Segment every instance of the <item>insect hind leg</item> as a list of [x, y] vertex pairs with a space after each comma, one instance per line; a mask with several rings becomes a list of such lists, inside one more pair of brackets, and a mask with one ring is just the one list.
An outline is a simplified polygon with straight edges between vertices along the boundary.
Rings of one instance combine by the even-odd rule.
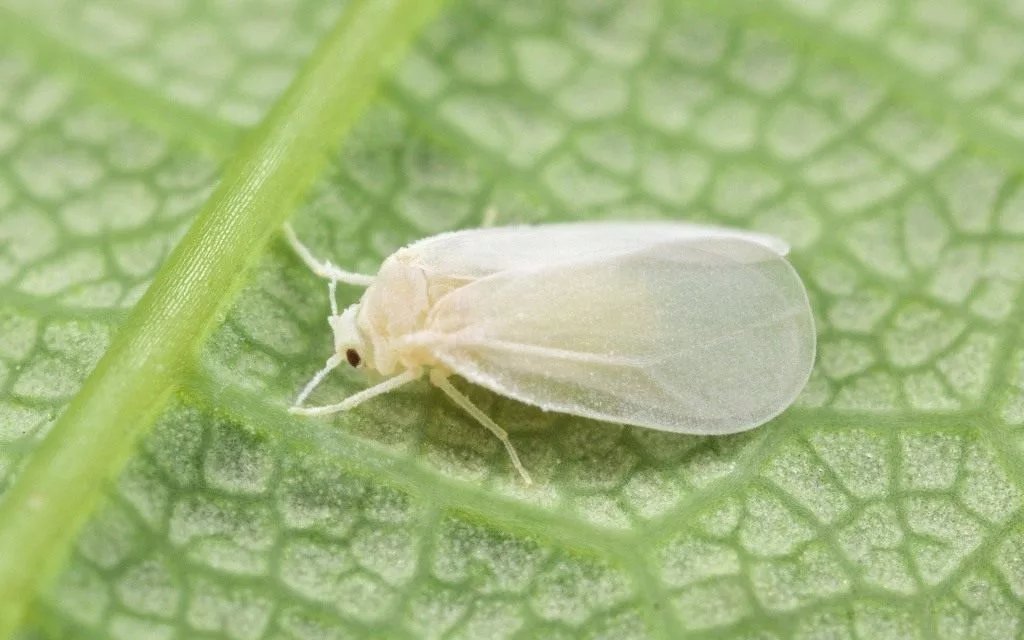
[[316, 258], [307, 246], [300, 241], [289, 223], [285, 223], [284, 228], [285, 237], [292, 248], [309, 269], [319, 276], [328, 280], [358, 286], [368, 286], [374, 282], [374, 276], [347, 271], [339, 268], [328, 261], [322, 261]]
[[430, 382], [439, 388], [456, 404], [483, 426], [494, 434], [504, 445], [514, 467], [521, 477], [526, 485], [533, 485], [532, 478], [521, 462], [516, 450], [510, 440], [507, 431], [497, 424], [481, 410], [467, 397], [456, 389], [440, 371], [431, 371]]

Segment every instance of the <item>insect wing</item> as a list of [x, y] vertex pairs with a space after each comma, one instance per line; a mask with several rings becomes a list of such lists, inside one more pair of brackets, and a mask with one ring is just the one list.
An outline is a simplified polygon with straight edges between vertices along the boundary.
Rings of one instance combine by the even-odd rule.
[[660, 243], [627, 253], [537, 268], [512, 270], [484, 278], [450, 293], [437, 303], [428, 321], [437, 341], [432, 348], [437, 358], [463, 377], [497, 392], [549, 410], [670, 431], [699, 434], [725, 434], [749, 429], [770, 419], [789, 406], [806, 383], [814, 360], [815, 331], [805, 289], [797, 273], [778, 253], [762, 244], [741, 238], [713, 236]]
[[740, 239], [763, 245], [779, 255], [787, 255], [789, 247], [783, 240], [769, 235], [719, 227], [671, 222], [628, 223], [623, 222], [593, 222], [475, 229], [441, 234], [424, 239], [409, 246], [408, 251], [415, 256], [415, 265], [432, 273], [469, 280], [473, 280], [511, 269], [531, 268], [595, 258], [603, 258], [671, 241], [696, 240], [715, 237]]

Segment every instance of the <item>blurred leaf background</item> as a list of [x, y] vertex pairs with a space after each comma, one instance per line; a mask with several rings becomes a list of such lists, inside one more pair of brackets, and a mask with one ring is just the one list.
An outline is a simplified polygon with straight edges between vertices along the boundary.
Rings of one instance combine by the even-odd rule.
[[[177, 349], [185, 362], [157, 411], [127, 425], [129, 456], [87, 456], [86, 466], [104, 479], [100, 504], [65, 500], [67, 527], [86, 522], [70, 541], [34, 549], [54, 563], [57, 577], [7, 597], [6, 607], [26, 613], [16, 638], [234, 639], [405, 638], [1019, 638], [1024, 631], [1023, 423], [1024, 149], [1024, 4], [1015, 0], [773, 0], [547, 0], [450, 2], [422, 31], [389, 24], [357, 36], [394, 58], [396, 66], [363, 77], [332, 68], [348, 12], [409, 8], [404, 1], [1, 0], [0, 5], [0, 491], [11, 497], [29, 464], [45, 467], [53, 450], [38, 445], [74, 399], [118, 417], [130, 397], [96, 394], [82, 383], [124, 327], [144, 326], [183, 291], [174, 279], [138, 304], [149, 282], [200, 254], [212, 264], [232, 250], [231, 288], [200, 287], [190, 305], [218, 310]], [[318, 253], [365, 272], [406, 242], [444, 230], [476, 226], [492, 205], [505, 223], [607, 218], [711, 221], [775, 233], [790, 241], [817, 315], [820, 356], [811, 382], [793, 409], [759, 430], [726, 438], [686, 437], [550, 414], [464, 386], [508, 430], [539, 485], [523, 488], [495, 439], [423, 383], [326, 422], [287, 415], [290, 398], [330, 352], [325, 289], [282, 244], [275, 225], [289, 216]], [[294, 147], [279, 175], [299, 174], [296, 186], [253, 188], [237, 177], [275, 160], [258, 141], [292, 126], [317, 134], [300, 107], [306, 92], [340, 96], [323, 113], [365, 100], [380, 75], [381, 90], [355, 123]], [[185, 236], [196, 215], [227, 216], [240, 201], [236, 235], [226, 240], [201, 225]], [[25, 549], [0, 535], [0, 567], [33, 570]], [[335, 398], [364, 384], [339, 374], [316, 397]], [[35, 540], [31, 513], [20, 513], [23, 540]], [[185, 258], [164, 262], [175, 245]]]

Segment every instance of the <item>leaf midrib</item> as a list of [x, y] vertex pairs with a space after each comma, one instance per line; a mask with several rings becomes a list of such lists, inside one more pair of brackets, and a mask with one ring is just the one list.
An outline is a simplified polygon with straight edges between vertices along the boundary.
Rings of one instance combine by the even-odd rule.
[[41, 445], [35, 450], [0, 506], [0, 639], [13, 634], [33, 599], [64, 560], [75, 535], [110, 479], [114, 477], [187, 369], [187, 363], [244, 281], [245, 272], [326, 165], [329, 152], [354, 124], [370, 100], [382, 74], [441, 5], [443, 0], [357, 0], [348, 8], [261, 126], [242, 144], [234, 160], [225, 169], [220, 186], [162, 268], [108, 350]]

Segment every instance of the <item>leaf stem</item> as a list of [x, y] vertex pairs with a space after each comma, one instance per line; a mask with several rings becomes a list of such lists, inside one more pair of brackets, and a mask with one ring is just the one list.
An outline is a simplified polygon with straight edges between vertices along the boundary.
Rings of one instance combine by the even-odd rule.
[[179, 382], [200, 346], [244, 281], [244, 274], [328, 162], [328, 156], [368, 104], [383, 73], [442, 4], [444, 0], [355, 0], [263, 123], [256, 129], [224, 171], [222, 183], [167, 261], [110, 348], [33, 455], [0, 505], [0, 638], [9, 638], [17, 629], [29, 607], [65, 559], [78, 530]]

